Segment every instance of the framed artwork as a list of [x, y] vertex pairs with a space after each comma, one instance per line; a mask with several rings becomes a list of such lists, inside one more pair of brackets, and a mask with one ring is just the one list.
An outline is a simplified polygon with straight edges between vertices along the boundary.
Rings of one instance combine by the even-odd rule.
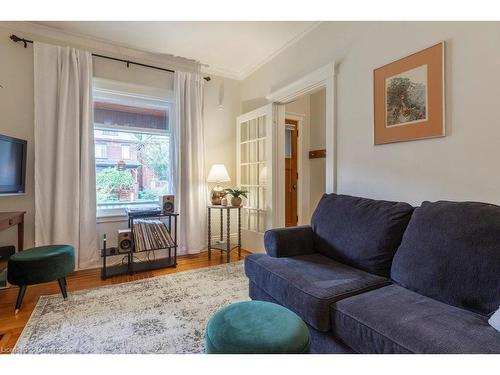
[[374, 145], [445, 136], [444, 59], [444, 42], [438, 44], [374, 70]]

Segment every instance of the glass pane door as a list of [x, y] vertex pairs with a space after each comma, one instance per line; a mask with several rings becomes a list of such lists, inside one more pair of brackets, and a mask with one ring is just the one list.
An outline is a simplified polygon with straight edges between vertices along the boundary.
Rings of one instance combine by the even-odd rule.
[[267, 186], [266, 145], [266, 114], [239, 124], [240, 128], [239, 146], [240, 150], [240, 161], [239, 165], [240, 179], [240, 185], [243, 189], [248, 191], [248, 198], [244, 200], [244, 207], [242, 211], [242, 228], [250, 231], [263, 233], [266, 229], [266, 190]]
[[237, 136], [236, 140], [237, 158], [237, 185], [248, 191], [248, 197], [243, 200], [243, 204], [241, 221], [242, 225], [242, 248], [255, 252], [264, 252], [263, 236], [266, 230], [272, 228], [273, 200], [272, 182], [273, 172], [273, 151], [272, 146], [273, 132], [272, 128], [273, 110], [274, 105], [270, 104], [239, 116], [237, 120]]

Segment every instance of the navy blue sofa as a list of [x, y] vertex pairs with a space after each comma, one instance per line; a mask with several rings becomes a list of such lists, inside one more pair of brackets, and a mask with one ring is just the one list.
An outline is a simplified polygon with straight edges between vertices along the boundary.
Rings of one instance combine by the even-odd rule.
[[297, 313], [310, 327], [313, 353], [500, 353], [500, 333], [490, 326], [487, 320], [500, 306], [500, 206], [471, 202], [425, 202], [417, 209], [406, 203], [382, 201], [336, 194], [325, 194], [314, 212], [311, 225], [268, 230], [264, 238], [267, 254], [253, 254], [245, 258], [245, 272], [249, 279], [249, 292], [252, 299], [278, 303]]

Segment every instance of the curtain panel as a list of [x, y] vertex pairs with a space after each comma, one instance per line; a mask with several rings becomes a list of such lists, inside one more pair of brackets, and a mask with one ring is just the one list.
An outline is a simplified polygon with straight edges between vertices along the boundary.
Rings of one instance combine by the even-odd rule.
[[203, 119], [203, 92], [204, 80], [200, 74], [176, 71], [174, 79], [174, 88], [176, 100], [176, 107], [173, 132], [174, 145], [172, 158], [176, 180], [176, 198], [179, 208], [179, 254], [185, 254], [199, 253], [206, 248], [206, 215], [207, 193], [205, 178], [205, 164], [204, 159], [205, 149]]
[[97, 245], [94, 147], [93, 124], [92, 75], [92, 58], [90, 53], [72, 48], [56, 46], [34, 42], [35, 118], [35, 242], [37, 246], [52, 244], [68, 244], [76, 248], [76, 268], [87, 268], [99, 265], [99, 257]]

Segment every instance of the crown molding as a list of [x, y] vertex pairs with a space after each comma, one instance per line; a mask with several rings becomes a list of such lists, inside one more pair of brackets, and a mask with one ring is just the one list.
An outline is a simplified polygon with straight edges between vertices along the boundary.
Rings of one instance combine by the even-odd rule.
[[6, 21], [0, 22], [0, 27], [24, 34], [19, 36], [43, 42], [61, 45], [67, 44], [73, 47], [85, 49], [95, 53], [104, 53], [120, 58], [124, 57], [138, 59], [145, 63], [156, 64], [166, 68], [193, 71], [199, 70], [200, 63], [194, 60], [172, 55], [156, 53], [150, 51], [137, 49], [132, 47], [102, 39], [63, 30], [48, 26], [26, 21]]
[[247, 67], [239, 71], [205, 65], [191, 59], [173, 55], [158, 53], [146, 50], [141, 50], [128, 45], [114, 42], [101, 38], [92, 37], [87, 35], [72, 32], [41, 24], [35, 22], [21, 21], [4, 21], [0, 23], [0, 27], [23, 33], [22, 37], [27, 37], [39, 40], [39, 41], [57, 44], [62, 44], [66, 43], [75, 47], [84, 48], [96, 53], [106, 53], [114, 55], [116, 57], [132, 57], [136, 59], [140, 59], [144, 62], [158, 64], [165, 68], [180, 69], [191, 71], [200, 69], [202, 73], [211, 74], [222, 77], [241, 81], [247, 78], [268, 63], [285, 50], [300, 40], [324, 22], [320, 21], [316, 22], [275, 50], [266, 57], [256, 64]]
[[296, 43], [303, 38], [308, 34], [320, 26], [320, 25], [325, 22], [321, 21], [317, 21], [300, 33], [295, 36], [295, 37], [291, 39], [278, 49], [273, 52], [266, 57], [258, 63], [254, 65], [242, 70], [238, 75], [239, 76], [239, 80], [243, 80], [247, 78], [252, 74], [268, 63], [281, 53]]
[[314, 22], [314, 23], [303, 31], [288, 41], [279, 48], [271, 53], [266, 57], [256, 64], [247, 67], [239, 71], [213, 67], [202, 67], [202, 72], [241, 81], [246, 79], [252, 74], [268, 63], [285, 50], [300, 40], [319, 26], [323, 23], [322, 21]]

